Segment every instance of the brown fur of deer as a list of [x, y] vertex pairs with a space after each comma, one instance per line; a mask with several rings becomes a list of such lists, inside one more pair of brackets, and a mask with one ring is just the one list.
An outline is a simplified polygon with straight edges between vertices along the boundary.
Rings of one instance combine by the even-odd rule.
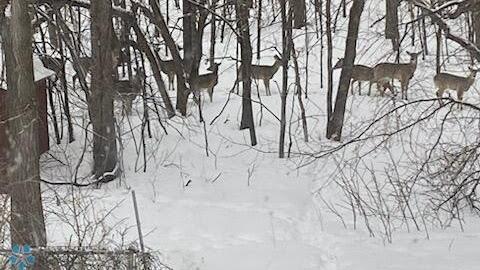
[[407, 52], [410, 57], [410, 63], [381, 63], [377, 64], [374, 68], [374, 80], [377, 84], [378, 88], [383, 96], [386, 89], [385, 87], [385, 83], [390, 81], [397, 80], [401, 82], [402, 99], [408, 99], [407, 91], [411, 80], [417, 68], [418, 57], [421, 52], [413, 53]]
[[142, 94], [144, 87], [144, 82], [146, 77], [143, 69], [139, 68], [130, 80], [116, 80], [114, 84], [114, 99], [122, 102], [122, 113], [125, 113], [130, 116], [132, 112], [133, 102], [136, 98]]
[[218, 69], [220, 65], [221, 64], [215, 63], [209, 69], [211, 73], [199, 75], [195, 80], [194, 84], [195, 86], [195, 90], [199, 92], [205, 90], [206, 90], [209, 96], [211, 102], [213, 102], [213, 98], [214, 88], [218, 83]]
[[[274, 56], [275, 60], [274, 64], [270, 66], [266, 65], [252, 65], [251, 74], [251, 78], [257, 80], [262, 80], [264, 83], [266, 91], [266, 95], [269, 96], [271, 95], [270, 86], [270, 82], [273, 78], [273, 77], [277, 72], [282, 65], [282, 59], [278, 56], [276, 55]], [[238, 82], [242, 82], [242, 67], [240, 64], [239, 71], [237, 77]]]
[[[112, 49], [111, 53], [112, 59], [112, 69], [117, 70], [117, 68], [121, 66], [129, 61], [127, 54], [123, 51], [121, 46], [118, 40], [115, 37], [113, 42], [112, 40]], [[93, 61], [92, 57], [88, 56], [83, 56], [78, 58], [78, 66], [83, 70], [83, 74], [86, 75], [91, 72]], [[79, 70], [77, 70], [77, 66], [74, 65], [74, 69], [76, 70], [76, 74], [72, 77], [74, 89], [76, 84], [76, 80], [78, 80], [78, 74]]]
[[[439, 73], [434, 76], [434, 83], [437, 90], [436, 94], [438, 98], [442, 98], [445, 91], [448, 90], [456, 91], [458, 101], [462, 102], [463, 100], [464, 93], [468, 91], [471, 87], [475, 81], [478, 70], [470, 67], [470, 73], [468, 77], [463, 77], [455, 75], [448, 73]], [[443, 102], [440, 100], [441, 104]]]
[[161, 71], [165, 74], [167, 75], [169, 84], [168, 87], [169, 91], [170, 90], [174, 89], [174, 82], [176, 75], [176, 69], [174, 60], [166, 60], [158, 59]]
[[[364, 82], [368, 82], [369, 84], [369, 88], [368, 95], [372, 94], [371, 93], [371, 87], [374, 82], [373, 69], [374, 68], [363, 65], [353, 65], [352, 74], [351, 93], [353, 96], [353, 86], [355, 82], [358, 82], [359, 90], [359, 95], [361, 95], [361, 83]], [[344, 63], [344, 59], [340, 58], [334, 66], [333, 69], [338, 69], [343, 68]]]

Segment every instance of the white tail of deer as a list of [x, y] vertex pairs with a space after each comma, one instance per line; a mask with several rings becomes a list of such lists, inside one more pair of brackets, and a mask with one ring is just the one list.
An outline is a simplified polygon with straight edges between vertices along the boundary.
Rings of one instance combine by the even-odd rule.
[[[276, 55], [274, 56], [275, 60], [274, 64], [272, 66], [264, 65], [252, 65], [251, 74], [251, 78], [257, 80], [262, 80], [264, 83], [266, 91], [266, 93], [269, 97], [271, 95], [270, 86], [270, 81], [277, 72], [282, 65], [282, 59], [278, 56]], [[239, 72], [237, 76], [238, 83], [242, 81], [242, 67], [240, 64], [239, 71]]]
[[219, 63], [215, 63], [208, 69], [213, 72], [207, 74], [199, 75], [194, 82], [195, 88], [197, 91], [206, 90], [208, 93], [211, 102], [213, 101], [213, 97], [214, 87], [217, 85], [218, 81], [218, 69], [220, 65]]
[[122, 113], [126, 113], [129, 116], [132, 112], [133, 101], [139, 96], [141, 95], [144, 88], [144, 82], [146, 77], [143, 68], [138, 68], [140, 69], [135, 70], [135, 73], [130, 80], [116, 80], [114, 87], [114, 99], [122, 102]]
[[412, 79], [417, 67], [417, 61], [418, 57], [421, 52], [413, 53], [407, 52], [410, 57], [410, 63], [383, 63], [377, 64], [374, 68], [374, 80], [377, 84], [378, 88], [381, 92], [382, 97], [383, 96], [386, 88], [385, 87], [386, 83], [396, 79], [401, 83], [402, 99], [408, 99], [407, 91], [409, 86], [410, 80]]
[[462, 102], [463, 100], [464, 93], [468, 91], [474, 83], [478, 70], [473, 68], [469, 67], [470, 73], [468, 77], [463, 77], [447, 73], [438, 73], [434, 78], [434, 84], [437, 89], [436, 93], [437, 97], [441, 98], [446, 90], [452, 90], [457, 92], [458, 101]]

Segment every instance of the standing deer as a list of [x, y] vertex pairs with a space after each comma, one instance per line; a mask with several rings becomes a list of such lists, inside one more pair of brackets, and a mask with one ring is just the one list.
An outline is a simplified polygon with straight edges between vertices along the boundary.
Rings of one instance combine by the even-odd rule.
[[[112, 63], [112, 67], [115, 71], [115, 74], [117, 74], [117, 68], [121, 66], [129, 61], [128, 56], [122, 49], [121, 45], [118, 39], [114, 38], [111, 45], [112, 51], [111, 50]], [[82, 57], [78, 57], [78, 64], [77, 62], [79, 68], [83, 69], [83, 75], [90, 73], [92, 66], [93, 60], [92, 62], [92, 57], [88, 56], [84, 56]], [[76, 70], [76, 74], [73, 77], [73, 85], [75, 89], [75, 87], [78, 76], [79, 70], [77, 70], [77, 66], [74, 65], [74, 69]]]
[[418, 55], [422, 52], [413, 53], [407, 52], [410, 57], [410, 63], [383, 63], [377, 64], [374, 68], [374, 80], [377, 84], [377, 86], [383, 96], [386, 89], [385, 86], [386, 82], [392, 81], [396, 79], [400, 81], [401, 85], [402, 97], [404, 99], [408, 99], [407, 92], [409, 85], [411, 79], [412, 79], [417, 67], [417, 63]]
[[[359, 95], [361, 95], [361, 85], [362, 81], [369, 82], [369, 88], [368, 95], [372, 94], [371, 93], [371, 89], [373, 81], [374, 83], [373, 76], [373, 68], [363, 65], [353, 65], [352, 74], [351, 79], [352, 77], [351, 88], [351, 93], [353, 96], [353, 88], [354, 84], [357, 80], [359, 88]], [[333, 69], [338, 69], [343, 68], [344, 62], [344, 58], [339, 58]]]
[[169, 92], [170, 90], [174, 89], [174, 80], [176, 76], [176, 69], [174, 60], [163, 60], [159, 58], [158, 59], [160, 68], [163, 73], [167, 75], [168, 79], [168, 88]]
[[[462, 102], [463, 100], [464, 93], [468, 91], [474, 83], [478, 70], [471, 67], [469, 67], [470, 72], [469, 76], [465, 77], [458, 76], [448, 73], [439, 73], [434, 76], [434, 83], [437, 90], [436, 94], [438, 98], [442, 98], [445, 90], [452, 90], [457, 92], [458, 101]], [[443, 103], [440, 99], [440, 103], [443, 104]]]
[[[266, 90], [266, 95], [271, 96], [270, 85], [270, 81], [277, 72], [282, 65], [282, 59], [278, 56], [276, 55], [274, 56], [275, 60], [274, 64], [272, 66], [264, 65], [252, 65], [251, 68], [251, 78], [257, 80], [263, 80]], [[237, 77], [237, 82], [241, 82], [243, 80], [242, 77], [242, 67], [240, 64], [239, 71]]]
[[130, 80], [116, 80], [114, 86], [114, 100], [121, 101], [122, 103], [122, 113], [126, 113], [127, 115], [131, 115], [132, 111], [133, 102], [138, 96], [142, 94], [144, 83], [146, 76], [143, 68], [138, 68], [140, 69], [135, 69], [135, 73]]
[[214, 63], [208, 70], [212, 71], [211, 73], [200, 75], [195, 79], [194, 84], [194, 88], [197, 93], [198, 93], [202, 90], [207, 90], [211, 102], [213, 101], [213, 97], [214, 87], [217, 85], [218, 81], [218, 69], [220, 65], [219, 63]]

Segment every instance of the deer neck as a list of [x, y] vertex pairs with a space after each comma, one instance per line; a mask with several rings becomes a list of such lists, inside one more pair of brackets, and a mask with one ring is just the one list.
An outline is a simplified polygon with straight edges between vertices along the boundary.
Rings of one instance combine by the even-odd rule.
[[476, 73], [472, 72], [469, 76], [467, 81], [468, 85], [467, 91], [471, 86], [472, 86], [474, 82], [476, 77]]
[[275, 74], [282, 65], [282, 62], [278, 60], [276, 60], [273, 66], [273, 74]]

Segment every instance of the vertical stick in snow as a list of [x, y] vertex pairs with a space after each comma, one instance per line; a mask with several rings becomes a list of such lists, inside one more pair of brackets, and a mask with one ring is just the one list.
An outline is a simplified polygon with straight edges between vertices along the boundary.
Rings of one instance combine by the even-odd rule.
[[132, 190], [132, 197], [135, 215], [137, 227], [138, 235], [139, 236], [140, 248], [142, 252], [145, 252], [143, 237], [139, 215], [138, 207], [137, 203], [136, 194], [134, 190]]

